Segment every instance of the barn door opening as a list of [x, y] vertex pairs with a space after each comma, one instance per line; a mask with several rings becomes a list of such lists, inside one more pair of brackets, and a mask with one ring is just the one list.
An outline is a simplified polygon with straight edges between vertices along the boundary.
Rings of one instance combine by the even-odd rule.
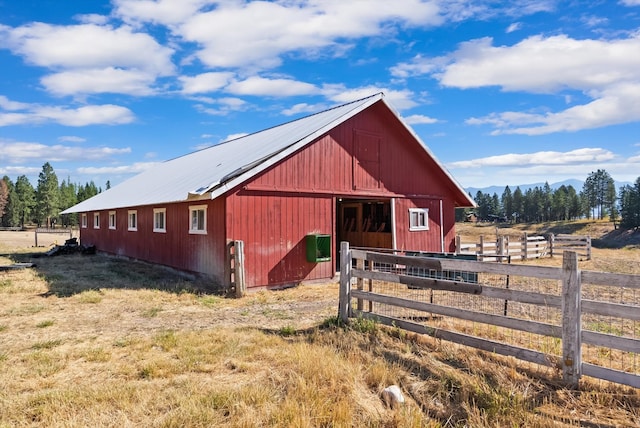
[[336, 245], [343, 241], [348, 241], [351, 247], [376, 248], [393, 248], [392, 230], [393, 231], [391, 204], [389, 200], [367, 199], [337, 199]]

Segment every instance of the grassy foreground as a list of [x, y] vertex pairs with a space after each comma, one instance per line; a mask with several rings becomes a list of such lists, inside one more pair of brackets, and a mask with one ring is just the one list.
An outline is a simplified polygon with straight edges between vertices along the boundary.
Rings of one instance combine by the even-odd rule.
[[[35, 260], [37, 268], [0, 273], [0, 427], [29, 426], [71, 426], [246, 427], [263, 426], [330, 427], [369, 426], [373, 427], [636, 426], [640, 423], [640, 391], [586, 381], [579, 392], [565, 390], [553, 382], [557, 374], [502, 358], [355, 319], [348, 328], [336, 324], [337, 284], [311, 285], [275, 292], [258, 292], [238, 301], [201, 292], [201, 285], [168, 271], [145, 264], [100, 256], [65, 256]], [[401, 387], [407, 402], [396, 409], [387, 408], [380, 398], [381, 389], [394, 383]], [[0, 247], [0, 265], [27, 257]]]

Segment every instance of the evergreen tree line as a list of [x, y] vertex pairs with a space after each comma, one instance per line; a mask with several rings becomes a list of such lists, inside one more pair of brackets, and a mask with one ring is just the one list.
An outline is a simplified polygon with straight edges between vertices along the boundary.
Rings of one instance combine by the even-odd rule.
[[[19, 176], [14, 184], [8, 176], [4, 176], [0, 182], [0, 227], [23, 227], [27, 224], [35, 224], [39, 226], [52, 227], [56, 225], [69, 226], [78, 226], [77, 214], [61, 216], [61, 211], [102, 192], [101, 188], [96, 186], [93, 181], [83, 184], [72, 183], [69, 177], [60, 183], [52, 166], [47, 162], [43, 166], [38, 178], [37, 186], [34, 188], [30, 181], [25, 175]], [[110, 184], [107, 180], [106, 188], [110, 188]]]
[[492, 195], [478, 191], [474, 198], [477, 206], [475, 210], [460, 210], [456, 211], [457, 221], [464, 221], [473, 213], [479, 221], [513, 222], [511, 223], [530, 222], [536, 223], [550, 221], [573, 220], [583, 218], [608, 218], [615, 223], [619, 219], [621, 227], [629, 229], [640, 229], [640, 177], [631, 185], [623, 186], [617, 195], [614, 181], [605, 170], [598, 170], [589, 174], [580, 192], [570, 185], [563, 185], [553, 191], [547, 182], [542, 186], [537, 186], [524, 192], [518, 187], [513, 191], [507, 185], [500, 197], [496, 192]]

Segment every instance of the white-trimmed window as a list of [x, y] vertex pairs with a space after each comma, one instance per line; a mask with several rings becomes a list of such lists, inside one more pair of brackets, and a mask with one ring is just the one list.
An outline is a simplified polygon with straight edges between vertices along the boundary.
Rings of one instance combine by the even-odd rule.
[[109, 229], [111, 229], [115, 230], [116, 228], [116, 211], [109, 211], [108, 217], [109, 225]]
[[94, 224], [94, 229], [99, 229], [100, 227], [100, 213], [94, 213], [94, 221], [93, 226]]
[[153, 232], [166, 232], [166, 208], [154, 208], [153, 213], [153, 217], [154, 221], [153, 226]]
[[83, 228], [87, 228], [88, 226], [88, 218], [86, 213], [82, 213], [81, 216], [81, 227]]
[[190, 217], [189, 233], [194, 234], [207, 234], [206, 225], [206, 217], [207, 205], [199, 205], [197, 206], [189, 206], [189, 219]]
[[128, 213], [128, 230], [131, 231], [137, 231], [137, 211], [135, 210], [129, 210]]
[[410, 208], [409, 211], [409, 230], [414, 231], [429, 230], [428, 217], [428, 209], [418, 208]]

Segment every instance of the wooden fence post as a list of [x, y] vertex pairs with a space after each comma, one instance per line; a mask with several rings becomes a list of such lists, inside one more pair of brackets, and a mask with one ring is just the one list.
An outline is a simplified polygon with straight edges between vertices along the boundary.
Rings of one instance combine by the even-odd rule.
[[461, 252], [462, 243], [461, 241], [461, 237], [460, 235], [456, 235], [455, 239], [455, 243], [456, 251], [455, 249], [456, 254], [460, 254]]
[[504, 237], [503, 235], [504, 240], [503, 247], [503, 255], [505, 256], [509, 256], [510, 252], [510, 240], [509, 235], [505, 235]]
[[528, 250], [528, 235], [525, 231], [522, 236], [522, 248], [521, 255], [522, 253], [521, 259], [523, 260], [527, 260], [528, 256], [527, 252]]
[[563, 380], [568, 388], [577, 389], [581, 373], [581, 281], [580, 272], [578, 268], [578, 256], [576, 252], [570, 251], [563, 251], [562, 312], [562, 366]]
[[592, 250], [592, 248], [591, 237], [589, 236], [586, 237], [587, 253], [587, 260], [591, 260]]
[[245, 271], [244, 254], [244, 241], [234, 241], [235, 252], [234, 253], [235, 260], [234, 267], [235, 291], [236, 297], [240, 298], [244, 296], [246, 292], [245, 275], [244, 276]]
[[340, 255], [340, 281], [339, 304], [339, 317], [342, 323], [347, 323], [351, 311], [350, 308], [351, 291], [350, 293], [351, 283], [351, 268], [352, 260], [348, 242], [342, 240], [341, 244]]
[[555, 240], [555, 236], [552, 232], [549, 236], [549, 247], [550, 257], [553, 258], [554, 254]]
[[[361, 290], [360, 291], [364, 290], [364, 279], [360, 277], [357, 277], [357, 281], [356, 284], [357, 290]], [[356, 268], [360, 270], [364, 270], [365, 268], [363, 259], [357, 259], [356, 262]], [[360, 311], [364, 310], [363, 309], [363, 299], [359, 298], [357, 300], [357, 309]]]
[[479, 252], [476, 253], [481, 257], [477, 258], [481, 261], [485, 260], [484, 259], [483, 257], [484, 251], [484, 237], [485, 236], [481, 235], [479, 237]]
[[496, 261], [502, 261], [502, 257], [504, 254], [505, 245], [504, 236], [498, 236], [497, 242], [496, 255], [500, 257], [496, 257]]

